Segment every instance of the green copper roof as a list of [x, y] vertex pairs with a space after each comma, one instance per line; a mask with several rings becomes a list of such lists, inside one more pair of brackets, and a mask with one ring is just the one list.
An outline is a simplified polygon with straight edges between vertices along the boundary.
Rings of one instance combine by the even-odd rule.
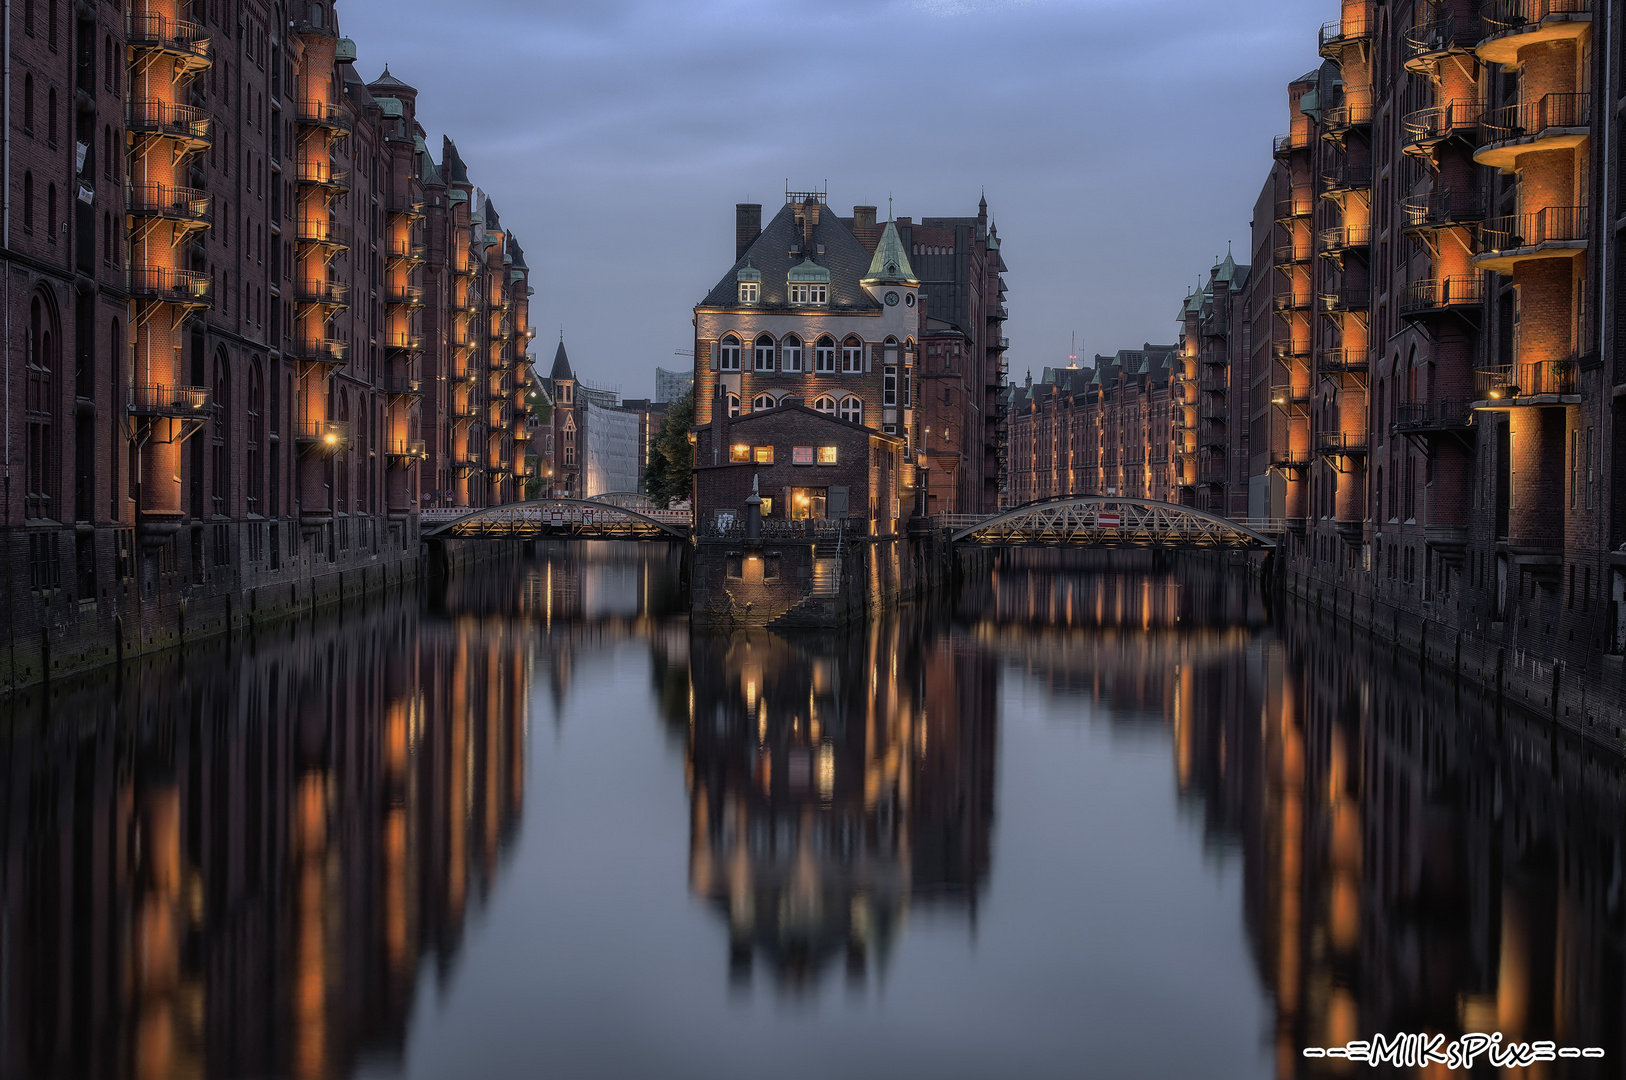
[[354, 62], [357, 58], [356, 44], [353, 39], [346, 37], [340, 37], [335, 48], [335, 62]]
[[786, 279], [791, 282], [811, 282], [830, 283], [830, 273], [828, 269], [815, 263], [810, 258], [789, 269]]
[[736, 271], [736, 280], [740, 282], [761, 282], [762, 278], [761, 272], [748, 264]]
[[919, 281], [914, 273], [895, 223], [888, 220], [876, 249], [868, 272], [862, 280], [863, 284], [895, 284], [918, 285]]

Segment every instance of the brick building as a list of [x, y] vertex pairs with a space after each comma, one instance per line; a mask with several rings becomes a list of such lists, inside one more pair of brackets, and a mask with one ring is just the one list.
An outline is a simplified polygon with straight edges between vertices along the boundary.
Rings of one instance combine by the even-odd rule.
[[[7, 653], [0, 684], [21, 684], [400, 578], [416, 560], [420, 490], [453, 491], [451, 500], [473, 505], [513, 497], [515, 416], [509, 400], [523, 362], [528, 288], [522, 255], [459, 170], [443, 176], [425, 151], [412, 88], [387, 74], [369, 84], [357, 72], [355, 43], [339, 36], [334, 8], [322, 0], [302, 6], [292, 22], [273, 4], [139, 0], [128, 11], [103, 5], [27, 4], [13, 35], [4, 235], [7, 378], [5, 528]], [[465, 308], [467, 390], [446, 390], [466, 370], [425, 349], [426, 323], [438, 339]], [[426, 263], [425, 218], [457, 223], [440, 264], [469, 286], [457, 292]]]
[[1243, 336], [1246, 369], [1230, 363], [1231, 399], [1246, 398], [1226, 427], [1230, 461], [1247, 463], [1224, 506], [1236, 515], [1235, 486], [1246, 481], [1248, 516], [1285, 518], [1283, 557], [1291, 586], [1507, 690], [1593, 738], [1621, 747], [1626, 634], [1626, 380], [1617, 222], [1620, 170], [1609, 108], [1622, 91], [1617, 41], [1626, 30], [1626, 9], [1619, 0], [1409, 0], [1387, 3], [1344, 0], [1318, 37], [1323, 65], [1288, 84], [1289, 131], [1281, 137], [1252, 221], [1253, 271], [1229, 313], [1214, 312], [1231, 342]]

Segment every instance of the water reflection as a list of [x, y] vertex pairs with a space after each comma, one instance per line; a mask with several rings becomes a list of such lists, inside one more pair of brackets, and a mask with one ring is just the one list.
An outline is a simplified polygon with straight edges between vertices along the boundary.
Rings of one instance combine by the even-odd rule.
[[[1323, 1076], [1340, 1072], [1299, 1052], [1381, 1032], [1486, 1030], [1608, 1049], [1606, 1062], [1531, 1067], [1527, 1078], [1620, 1075], [1626, 960], [1622, 955], [1621, 766], [1296, 609], [1271, 612], [1245, 578], [1210, 566], [1127, 573], [1011, 556], [937, 607], [912, 609], [855, 636], [691, 635], [682, 616], [681, 558], [667, 549], [587, 545], [462, 575], [428, 609], [397, 601], [14, 699], [0, 734], [0, 1077], [445, 1075], [557, 1070], [570, 1075], [756, 1075], [764, 1050], [820, 1032], [825, 1050], [783, 1064], [781, 1075], [1078, 1075]], [[486, 1029], [444, 1019], [488, 984], [499, 1000], [572, 1002]], [[601, 922], [552, 914], [546, 881], [622, 906]], [[623, 1026], [656, 1023], [641, 988], [663, 1003], [684, 998], [682, 1035], [623, 1040]], [[500, 953], [574, 935], [586, 946], [555, 965], [503, 963]], [[638, 716], [594, 714], [611, 685], [642, 702]], [[651, 868], [638, 889], [606, 873], [610, 852]], [[595, 758], [564, 739], [567, 712], [609, 751]], [[799, 1005], [788, 1020], [755, 1007], [787, 999]], [[1188, 829], [1158, 826], [1160, 800]], [[562, 844], [558, 823], [597, 833]], [[877, 1042], [877, 1023], [912, 1036]]]

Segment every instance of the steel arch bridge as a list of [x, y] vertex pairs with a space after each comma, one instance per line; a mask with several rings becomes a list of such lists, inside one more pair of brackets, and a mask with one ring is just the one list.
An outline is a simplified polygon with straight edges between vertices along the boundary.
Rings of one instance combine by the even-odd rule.
[[1105, 547], [1127, 548], [1273, 550], [1277, 543], [1266, 535], [1269, 525], [1246, 524], [1187, 506], [1151, 500], [1090, 496], [1068, 498], [1027, 505], [965, 525], [950, 536], [953, 543], [994, 547]]
[[552, 498], [502, 505], [455, 515], [423, 515], [425, 527], [420, 534], [424, 541], [491, 538], [668, 541], [686, 541], [689, 537], [688, 516], [664, 511], [661, 518], [609, 503], [574, 499]]

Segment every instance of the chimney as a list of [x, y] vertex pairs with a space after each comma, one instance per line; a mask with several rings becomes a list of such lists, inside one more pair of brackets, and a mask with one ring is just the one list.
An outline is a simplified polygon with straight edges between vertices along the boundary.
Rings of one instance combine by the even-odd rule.
[[736, 204], [736, 261], [743, 257], [751, 245], [762, 234], [762, 204]]
[[867, 229], [875, 229], [877, 222], [877, 206], [853, 206], [853, 227], [855, 232]]

